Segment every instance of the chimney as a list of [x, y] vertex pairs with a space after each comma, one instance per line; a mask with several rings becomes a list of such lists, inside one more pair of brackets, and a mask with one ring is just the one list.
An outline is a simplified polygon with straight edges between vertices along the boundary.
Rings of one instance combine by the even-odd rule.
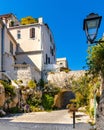
[[41, 17], [39, 18], [38, 19], [38, 23], [43, 24], [43, 18]]

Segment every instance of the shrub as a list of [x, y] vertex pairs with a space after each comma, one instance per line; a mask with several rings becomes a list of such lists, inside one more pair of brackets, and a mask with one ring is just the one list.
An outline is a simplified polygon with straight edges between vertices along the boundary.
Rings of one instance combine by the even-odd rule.
[[28, 16], [26, 17], [21, 19], [21, 24], [24, 25], [36, 23], [38, 23], [38, 19], [34, 18], [30, 16]]
[[32, 80], [30, 80], [28, 84], [29, 89], [30, 88], [34, 88], [32, 89], [36, 88], [36, 83]]
[[41, 93], [40, 92], [36, 92], [34, 95], [35, 96], [29, 96], [28, 100], [27, 98], [27, 103], [30, 105], [37, 107], [40, 105], [41, 105], [41, 100], [42, 102], [41, 97]]
[[6, 82], [1, 80], [0, 83], [4, 85], [2, 86], [4, 86], [6, 95], [11, 96], [12, 96], [12, 97], [16, 95], [14, 86], [13, 86]]
[[40, 79], [38, 83], [38, 86], [41, 88], [39, 89], [43, 89], [45, 84], [44, 80], [42, 79]]
[[40, 107], [36, 107], [31, 105], [30, 108], [30, 110], [33, 112], [37, 112], [42, 111], [44, 110]]
[[50, 95], [46, 94], [44, 94], [42, 98], [42, 104], [45, 110], [51, 110], [54, 102], [54, 98]]
[[13, 108], [9, 108], [9, 112], [15, 114], [16, 113], [20, 113], [22, 111], [17, 107], [11, 107]]

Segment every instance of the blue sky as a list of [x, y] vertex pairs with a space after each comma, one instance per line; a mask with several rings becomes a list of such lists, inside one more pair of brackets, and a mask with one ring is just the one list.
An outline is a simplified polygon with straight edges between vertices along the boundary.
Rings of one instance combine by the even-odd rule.
[[[10, 13], [14, 13], [17, 17], [19, 19], [23, 18], [21, 17], [31, 16], [35, 18], [42, 17], [43, 17], [45, 23], [47, 23], [51, 29], [53, 33], [56, 45], [57, 57], [57, 58], [66, 57], [68, 61], [69, 67], [72, 70], [82, 70], [86, 63], [87, 50], [88, 46], [86, 42], [86, 38], [85, 33], [83, 30], [83, 19], [90, 13], [97, 13], [100, 15], [104, 18], [104, 0], [1, 0], [0, 3], [0, 14]], [[102, 19], [101, 25], [98, 34], [99, 34], [98, 37], [101, 38], [103, 34], [104, 30], [104, 19]]]

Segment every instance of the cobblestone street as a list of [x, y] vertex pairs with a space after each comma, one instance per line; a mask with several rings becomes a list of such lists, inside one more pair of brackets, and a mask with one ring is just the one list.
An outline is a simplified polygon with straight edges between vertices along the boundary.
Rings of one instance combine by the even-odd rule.
[[[61, 111], [44, 112], [25, 113], [23, 114], [17, 114], [6, 117], [0, 118], [0, 130], [9, 130], [7, 129], [12, 130], [72, 130], [73, 128], [73, 120], [70, 116], [70, 115], [67, 110], [59, 110]], [[88, 130], [92, 127], [88, 124], [89, 117], [83, 113], [81, 113], [77, 112], [76, 115], [76, 124], [74, 129], [77, 130]]]

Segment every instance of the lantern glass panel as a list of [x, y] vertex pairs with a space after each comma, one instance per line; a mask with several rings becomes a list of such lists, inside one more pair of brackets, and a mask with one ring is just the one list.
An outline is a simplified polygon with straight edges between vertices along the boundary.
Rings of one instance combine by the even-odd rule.
[[86, 22], [88, 29], [97, 28], [98, 28], [99, 23], [99, 19], [94, 20], [86, 21], [87, 23]]

